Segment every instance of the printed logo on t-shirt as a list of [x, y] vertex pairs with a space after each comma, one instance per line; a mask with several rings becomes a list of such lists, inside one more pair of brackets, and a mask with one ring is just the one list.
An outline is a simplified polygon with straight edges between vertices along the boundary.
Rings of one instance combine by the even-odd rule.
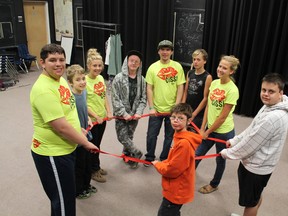
[[104, 99], [105, 97], [105, 86], [103, 82], [98, 82], [100, 83], [94, 84], [94, 93], [101, 97], [101, 99]]
[[213, 90], [210, 95], [210, 99], [212, 103], [212, 105], [216, 107], [217, 108], [222, 108], [224, 105], [224, 101], [226, 97], [225, 94], [225, 90], [221, 90], [218, 88], [217, 88]]
[[33, 146], [34, 148], [38, 148], [39, 147], [41, 143], [36, 139], [35, 138], [32, 140]]
[[75, 99], [73, 95], [71, 95], [71, 93], [69, 89], [64, 86], [60, 85], [59, 89], [58, 90], [60, 94], [61, 102], [62, 103], [67, 105], [71, 105], [70, 106], [72, 110], [75, 106]]
[[168, 68], [163, 68], [158, 72], [157, 76], [161, 79], [166, 81], [166, 83], [175, 83], [177, 81], [178, 77], [177, 74], [179, 73], [172, 67], [166, 67]]
[[198, 93], [198, 91], [197, 90], [201, 87], [203, 86], [203, 81], [201, 80], [198, 81], [198, 83], [196, 79], [190, 79], [188, 89], [188, 94], [193, 95], [197, 95]]

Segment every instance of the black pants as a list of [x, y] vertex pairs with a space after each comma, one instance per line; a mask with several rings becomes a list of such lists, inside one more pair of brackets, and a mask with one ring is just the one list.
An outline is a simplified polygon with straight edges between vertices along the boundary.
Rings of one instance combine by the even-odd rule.
[[60, 216], [65, 215], [74, 216], [76, 215], [75, 198], [75, 154], [74, 152], [70, 154], [61, 156], [43, 156], [32, 152], [32, 156], [37, 170], [43, 187], [46, 194], [50, 200], [51, 204], [51, 216]]
[[160, 207], [158, 211], [158, 216], [180, 216], [181, 214], [180, 210], [182, 206], [182, 204], [175, 204], [171, 202], [165, 198], [163, 196], [163, 199]]
[[75, 167], [76, 187], [76, 196], [83, 192], [83, 191], [88, 189], [90, 185], [91, 177], [91, 153], [84, 148], [80, 146], [81, 147], [77, 147], [76, 152], [76, 162]]
[[[100, 149], [100, 146], [102, 139], [106, 126], [106, 122], [105, 120], [102, 124], [98, 124], [92, 127], [91, 132], [93, 137], [91, 141], [92, 143]], [[91, 155], [91, 166], [92, 172], [96, 172], [96, 171], [100, 170], [100, 164], [99, 153], [93, 154], [95, 153], [90, 153]]]

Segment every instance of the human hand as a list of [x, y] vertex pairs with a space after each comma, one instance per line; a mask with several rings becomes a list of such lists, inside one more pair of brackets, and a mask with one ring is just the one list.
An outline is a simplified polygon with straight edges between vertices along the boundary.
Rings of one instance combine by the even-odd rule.
[[128, 121], [132, 120], [132, 119], [131, 115], [127, 114], [128, 115], [123, 116], [124, 120]]
[[158, 113], [157, 112], [154, 108], [152, 109], [150, 109], [149, 112], [150, 115], [154, 116]]
[[98, 124], [102, 124], [103, 122], [103, 118], [102, 118], [98, 116], [97, 115], [96, 120]]
[[141, 118], [141, 115], [137, 114], [135, 114], [134, 117], [135, 120], [137, 120]]
[[155, 160], [151, 162], [154, 166], [155, 165], [160, 161], [157, 160]]
[[232, 146], [229, 140], [227, 141], [226, 142], [226, 148], [230, 148]]
[[221, 155], [223, 159], [228, 159], [227, 153], [227, 149], [223, 149], [220, 153], [220, 155]]
[[112, 113], [111, 112], [107, 112], [107, 120], [110, 121], [113, 117]]

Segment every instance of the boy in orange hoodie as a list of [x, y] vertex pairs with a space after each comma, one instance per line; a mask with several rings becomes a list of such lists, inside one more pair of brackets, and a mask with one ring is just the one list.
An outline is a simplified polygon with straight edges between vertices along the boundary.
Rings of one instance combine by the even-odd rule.
[[186, 130], [192, 116], [192, 109], [189, 104], [179, 103], [172, 108], [170, 120], [172, 126], [175, 131], [172, 145], [167, 159], [160, 162], [156, 160], [151, 162], [157, 170], [162, 176], [163, 200], [158, 211], [158, 216], [173, 216], [180, 215], [180, 210], [183, 204], [193, 201], [194, 196], [195, 174], [195, 151], [202, 141], [202, 136]]

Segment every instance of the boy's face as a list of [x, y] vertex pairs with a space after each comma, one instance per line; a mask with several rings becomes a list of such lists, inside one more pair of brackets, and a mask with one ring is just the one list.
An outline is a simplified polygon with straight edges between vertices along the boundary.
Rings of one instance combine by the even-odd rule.
[[187, 130], [188, 120], [186, 115], [178, 113], [172, 113], [170, 119], [172, 127], [176, 132], [186, 131]]
[[43, 74], [44, 74], [56, 80], [59, 80], [62, 75], [64, 74], [66, 66], [66, 60], [64, 56], [64, 54], [52, 53], [54, 54], [48, 54], [47, 58], [45, 60], [41, 59], [40, 58], [40, 63], [43, 69]]
[[263, 82], [261, 88], [261, 90], [260, 97], [264, 105], [271, 106], [276, 104], [282, 101], [283, 91], [280, 91], [280, 90], [277, 84], [268, 82]]
[[81, 94], [85, 88], [86, 86], [86, 81], [85, 74], [76, 73], [73, 78], [73, 83], [70, 83], [74, 93], [78, 93]]
[[173, 55], [173, 50], [172, 52], [171, 48], [165, 47], [163, 47], [159, 49], [158, 53], [160, 57], [161, 60], [166, 61], [170, 60], [172, 53]]
[[141, 63], [141, 61], [139, 57], [135, 55], [131, 55], [130, 57], [129, 55], [128, 62], [128, 66], [129, 70], [134, 71], [136, 71], [139, 67]]
[[205, 67], [203, 66], [207, 63], [206, 62], [203, 58], [203, 55], [204, 54], [200, 53], [199, 54], [193, 57], [193, 65], [195, 69], [200, 69]]

